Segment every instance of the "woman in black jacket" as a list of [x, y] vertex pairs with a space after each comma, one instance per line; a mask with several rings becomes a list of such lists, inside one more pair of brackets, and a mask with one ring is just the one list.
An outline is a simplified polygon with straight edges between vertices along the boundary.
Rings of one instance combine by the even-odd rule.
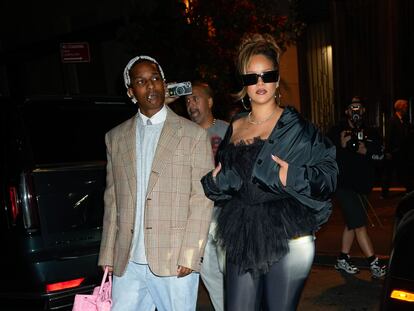
[[279, 103], [279, 61], [280, 50], [271, 35], [254, 34], [244, 37], [238, 52], [238, 69], [244, 86], [236, 98], [241, 99], [248, 95], [251, 106], [251, 112], [237, 115], [232, 121], [217, 154], [218, 166], [202, 179], [205, 194], [223, 208], [218, 218], [217, 239], [226, 252], [226, 310], [249, 311], [260, 310], [262, 302], [267, 310], [295, 310], [314, 258], [314, 233], [328, 218], [331, 212], [331, 195], [336, 186], [337, 168], [335, 157], [335, 147], [292, 107], [282, 107]]

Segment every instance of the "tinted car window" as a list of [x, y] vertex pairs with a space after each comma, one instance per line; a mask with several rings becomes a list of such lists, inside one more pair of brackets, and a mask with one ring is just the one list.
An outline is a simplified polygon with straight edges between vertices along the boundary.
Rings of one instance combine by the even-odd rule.
[[[103, 215], [103, 194], [105, 186], [105, 165], [100, 166], [91, 166], [84, 169], [77, 167], [71, 170], [65, 169], [64, 171], [48, 170], [44, 172], [34, 172], [33, 179], [37, 192], [37, 200], [42, 226], [42, 232], [44, 236], [50, 238], [54, 242], [64, 240], [70, 232], [75, 233], [81, 230], [101, 227]], [[65, 179], [63, 184], [61, 179]], [[55, 202], [59, 202], [58, 206]]]

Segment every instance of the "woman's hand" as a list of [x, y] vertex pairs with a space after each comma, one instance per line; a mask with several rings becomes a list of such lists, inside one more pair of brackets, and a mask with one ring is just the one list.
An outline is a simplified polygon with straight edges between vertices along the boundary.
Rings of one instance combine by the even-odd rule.
[[279, 177], [281, 182], [283, 186], [286, 186], [288, 169], [289, 165], [287, 162], [274, 155], [271, 155], [272, 159], [280, 166], [279, 173]]
[[212, 173], [212, 177], [215, 178], [220, 171], [222, 166], [221, 165], [220, 161], [217, 166], [215, 168]]

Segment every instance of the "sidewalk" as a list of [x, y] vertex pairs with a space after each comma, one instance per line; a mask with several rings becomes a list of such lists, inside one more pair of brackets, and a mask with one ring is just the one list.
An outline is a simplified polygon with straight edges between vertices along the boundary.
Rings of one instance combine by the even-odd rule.
[[[394, 222], [394, 214], [399, 201], [402, 197], [402, 192], [392, 191], [389, 199], [380, 199], [380, 189], [374, 187], [374, 191], [368, 196], [368, 200], [372, 206], [367, 209], [368, 220], [369, 226], [367, 227], [369, 235], [372, 241], [376, 255], [381, 258], [386, 260], [389, 258], [391, 247]], [[338, 254], [341, 248], [341, 241], [344, 224], [342, 213], [338, 204], [334, 201], [333, 211], [329, 221], [316, 233], [316, 251], [315, 264], [326, 265], [333, 265]], [[365, 266], [364, 256], [355, 239], [350, 255], [353, 257], [355, 264]]]
[[[344, 224], [341, 211], [338, 205], [334, 200], [333, 212], [329, 220], [316, 234], [316, 254], [311, 273], [304, 289], [298, 311], [333, 311], [342, 310], [378, 310], [383, 280], [372, 279], [366, 261], [355, 240], [351, 253], [354, 263], [363, 270], [357, 275], [349, 275], [337, 271], [333, 267], [341, 247], [341, 241]], [[372, 206], [368, 211], [369, 226], [368, 231], [376, 253], [380, 258], [388, 260], [390, 254], [394, 222], [394, 214], [398, 203], [402, 197], [402, 192], [393, 190], [389, 199], [380, 199], [380, 189], [376, 189], [367, 197]], [[213, 311], [206, 290], [200, 280], [197, 311]]]

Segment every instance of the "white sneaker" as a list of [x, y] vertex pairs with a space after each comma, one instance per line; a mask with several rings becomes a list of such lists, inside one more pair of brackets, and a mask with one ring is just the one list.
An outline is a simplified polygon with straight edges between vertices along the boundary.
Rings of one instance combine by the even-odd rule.
[[378, 258], [376, 258], [370, 265], [370, 270], [373, 278], [379, 278], [384, 277], [387, 271], [387, 266], [384, 264], [380, 262]]
[[350, 259], [350, 258], [349, 254], [346, 259], [337, 259], [337, 262], [334, 267], [338, 270], [342, 270], [350, 274], [355, 274], [359, 272], [360, 270], [354, 265]]

